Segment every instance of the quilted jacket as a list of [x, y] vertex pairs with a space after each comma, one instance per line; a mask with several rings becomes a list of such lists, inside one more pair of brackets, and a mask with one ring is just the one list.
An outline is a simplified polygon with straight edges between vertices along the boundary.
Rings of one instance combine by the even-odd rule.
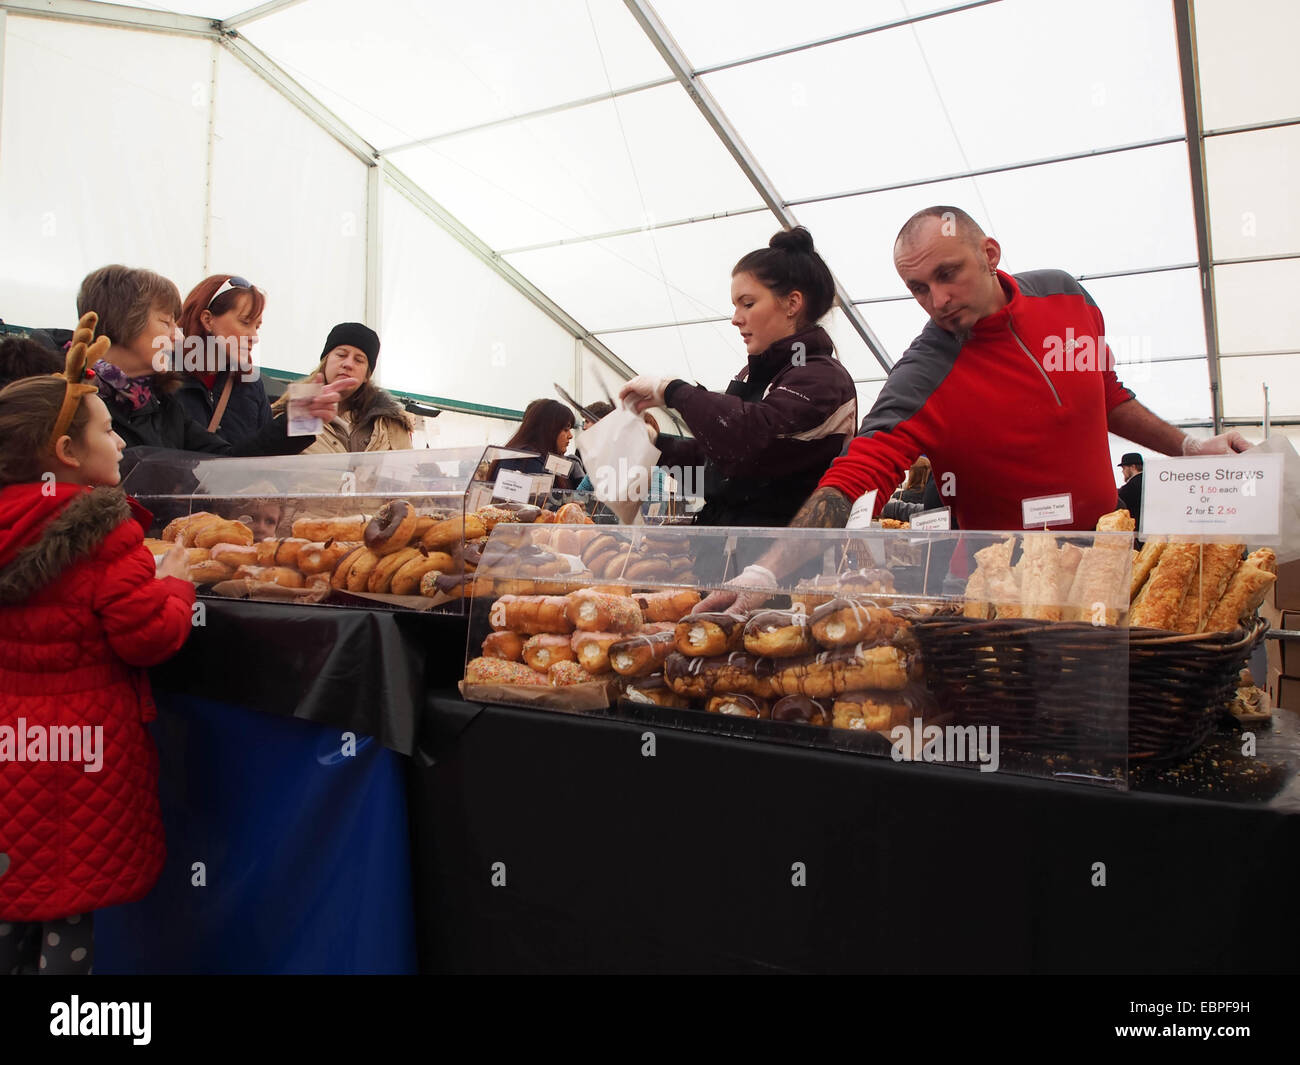
[[142, 898], [158, 879], [165, 853], [157, 790], [157, 751], [144, 725], [155, 714], [145, 668], [174, 655], [190, 632], [194, 588], [184, 580], [154, 577], [155, 563], [142, 541], [151, 516], [119, 490], [58, 484], [48, 496], [39, 484], [20, 484], [0, 489], [0, 856], [0, 921], [37, 921], [73, 915]]

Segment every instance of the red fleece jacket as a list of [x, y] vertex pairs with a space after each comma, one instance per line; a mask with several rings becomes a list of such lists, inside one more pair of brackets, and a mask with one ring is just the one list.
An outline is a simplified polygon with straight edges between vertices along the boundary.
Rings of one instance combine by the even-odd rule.
[[1009, 298], [1005, 307], [979, 321], [964, 344], [931, 321], [899, 360], [845, 455], [834, 461], [819, 486], [837, 488], [855, 500], [874, 487], [877, 513], [919, 455], [929, 456], [942, 498], [951, 506], [961, 529], [1012, 530], [1023, 528], [1022, 499], [1070, 493], [1074, 522], [1059, 527], [1092, 530], [1099, 516], [1116, 508], [1117, 496], [1108, 445], [1108, 412], [1134, 397], [1115, 375], [1100, 310], [1076, 280], [1062, 271], [1046, 270], [1017, 275], [997, 274]]

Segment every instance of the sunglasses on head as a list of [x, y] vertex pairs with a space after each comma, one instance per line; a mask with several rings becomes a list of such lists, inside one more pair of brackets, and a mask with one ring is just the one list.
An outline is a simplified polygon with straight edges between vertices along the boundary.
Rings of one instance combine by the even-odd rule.
[[218, 288], [210, 300], [206, 309], [210, 310], [215, 301], [226, 292], [238, 289], [251, 289], [254, 287], [251, 282], [241, 277], [235, 276], [231, 276]]

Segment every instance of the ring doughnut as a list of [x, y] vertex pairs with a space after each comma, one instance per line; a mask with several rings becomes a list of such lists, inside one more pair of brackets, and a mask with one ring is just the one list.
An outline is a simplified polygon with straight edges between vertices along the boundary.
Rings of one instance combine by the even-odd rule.
[[410, 503], [404, 500], [395, 500], [384, 505], [366, 527], [364, 534], [364, 541], [367, 547], [378, 555], [386, 555], [406, 548], [414, 534], [419, 519]]

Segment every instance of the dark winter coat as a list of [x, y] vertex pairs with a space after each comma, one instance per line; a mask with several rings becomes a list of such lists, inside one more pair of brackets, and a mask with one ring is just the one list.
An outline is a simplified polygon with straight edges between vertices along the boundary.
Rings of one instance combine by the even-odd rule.
[[[236, 374], [221, 422], [213, 432], [232, 445], [238, 445], [257, 437], [272, 421], [271, 407], [261, 379], [246, 381]], [[228, 373], [218, 373], [210, 390], [194, 373], [183, 373], [175, 397], [193, 420], [206, 429], [211, 420], [223, 391]]]
[[666, 403], [679, 411], [694, 437], [690, 440], [660, 435], [657, 441], [662, 453], [660, 464], [669, 469], [703, 465], [705, 506], [697, 518], [699, 524], [721, 526], [780, 526], [788, 523], [855, 432], [857, 419], [856, 390], [850, 374], [835, 356], [830, 336], [818, 326], [784, 339], [752, 357], [724, 394], [676, 381], [667, 390]]

